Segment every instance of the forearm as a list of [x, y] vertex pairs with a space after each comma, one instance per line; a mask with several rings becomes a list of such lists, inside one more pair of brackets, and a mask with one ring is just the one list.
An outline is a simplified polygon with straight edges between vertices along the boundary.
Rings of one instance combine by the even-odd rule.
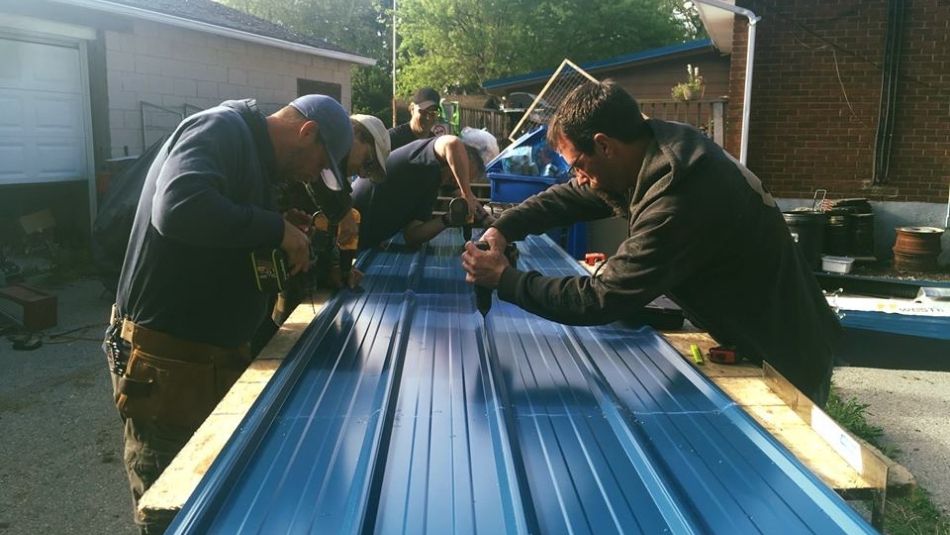
[[474, 198], [474, 194], [471, 188], [471, 166], [464, 145], [460, 142], [449, 144], [446, 150], [446, 160], [463, 197], [470, 198]]
[[527, 311], [556, 322], [571, 325], [596, 325], [605, 324], [633, 314], [656, 296], [645, 291], [633, 292], [621, 299], [607, 291], [602, 282], [592, 277], [546, 277], [536, 272], [523, 272], [509, 266], [503, 273], [498, 290], [499, 298], [517, 305]]
[[519, 240], [530, 234], [539, 234], [555, 227], [568, 225], [574, 222], [599, 219], [612, 216], [612, 209], [587, 188], [576, 186], [571, 183], [567, 183], [554, 186], [525, 200], [519, 205], [504, 212], [492, 226], [502, 233], [510, 241]]
[[404, 239], [408, 246], [417, 246], [430, 240], [447, 228], [440, 217], [434, 217], [424, 222], [418, 221], [414, 221], [407, 225], [403, 230]]

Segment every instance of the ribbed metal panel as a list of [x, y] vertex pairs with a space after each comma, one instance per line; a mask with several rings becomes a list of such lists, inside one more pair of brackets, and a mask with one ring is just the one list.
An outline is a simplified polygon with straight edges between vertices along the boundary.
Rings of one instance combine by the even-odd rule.
[[[172, 526], [173, 533], [776, 533], [875, 533], [864, 520], [649, 328], [633, 329], [617, 326], [574, 328], [553, 324], [496, 299], [485, 332], [458, 260], [461, 242], [456, 232], [445, 234], [422, 251], [374, 251], [361, 258], [365, 291], [336, 295], [295, 348]], [[521, 245], [521, 266], [552, 274], [583, 274], [578, 266], [548, 239], [532, 237]]]

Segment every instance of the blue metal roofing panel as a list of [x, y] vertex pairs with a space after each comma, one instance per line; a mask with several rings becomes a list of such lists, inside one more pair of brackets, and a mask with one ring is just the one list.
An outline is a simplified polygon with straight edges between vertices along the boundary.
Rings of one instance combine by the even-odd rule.
[[950, 341], [950, 318], [943, 316], [904, 315], [895, 313], [843, 310], [842, 325], [848, 328], [885, 332], [893, 334], [910, 336], [938, 341]]
[[[169, 530], [175, 533], [662, 533], [875, 533], [865, 521], [649, 328], [633, 329], [614, 325], [579, 328], [556, 325], [496, 299], [484, 328], [458, 261], [461, 238], [449, 231], [421, 251], [371, 251], [359, 260], [366, 275], [362, 293], [343, 292], [334, 297], [289, 356]], [[583, 274], [578, 265], [548, 239], [532, 237], [520, 245], [523, 265], [551, 274]]]
[[[670, 55], [706, 49], [713, 49], [713, 42], [709, 39], [702, 39], [645, 50], [605, 59], [583, 63], [578, 66], [589, 72], [600, 69], [613, 68], [633, 63], [655, 59]], [[554, 73], [554, 69], [549, 69], [513, 76], [485, 81], [481, 86], [485, 89], [492, 89], [535, 81], [544, 81]]]

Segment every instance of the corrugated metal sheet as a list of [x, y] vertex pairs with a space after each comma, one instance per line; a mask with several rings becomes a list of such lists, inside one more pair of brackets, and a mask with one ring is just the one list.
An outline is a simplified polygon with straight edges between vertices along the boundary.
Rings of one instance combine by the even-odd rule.
[[[637, 330], [615, 326], [572, 328], [548, 322], [496, 299], [485, 333], [458, 259], [461, 241], [456, 232], [445, 234], [422, 251], [375, 251], [361, 259], [365, 291], [337, 295], [296, 347], [169, 530], [176, 533], [800, 533], [875, 533], [866, 522], [648, 327]], [[521, 264], [547, 273], [576, 274], [581, 269], [548, 239], [532, 237], [521, 246]]]

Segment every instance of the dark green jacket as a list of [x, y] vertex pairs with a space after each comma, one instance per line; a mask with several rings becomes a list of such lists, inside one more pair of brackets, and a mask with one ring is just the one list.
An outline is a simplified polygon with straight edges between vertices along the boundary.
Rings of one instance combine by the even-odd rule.
[[545, 277], [538, 273], [506, 268], [499, 287], [500, 297], [542, 317], [572, 325], [602, 324], [629, 317], [663, 293], [683, 308], [689, 318], [722, 343], [735, 345], [744, 354], [756, 360], [765, 359], [803, 390], [809, 390], [824, 377], [831, 361], [833, 344], [841, 328], [828, 306], [810, 269], [792, 240], [779, 209], [759, 179], [696, 129], [678, 123], [648, 120], [653, 138], [637, 181], [626, 198], [613, 203], [591, 188], [570, 182], [550, 188], [503, 214], [494, 226], [511, 242], [556, 226], [603, 218], [619, 213], [630, 219], [628, 237], [596, 277]]

